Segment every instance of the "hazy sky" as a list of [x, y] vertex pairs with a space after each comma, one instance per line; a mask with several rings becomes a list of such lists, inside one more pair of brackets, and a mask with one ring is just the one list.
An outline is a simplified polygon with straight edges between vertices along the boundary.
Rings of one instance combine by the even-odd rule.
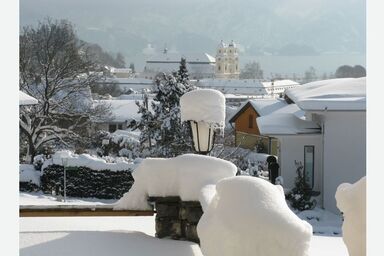
[[[283, 0], [255, 1], [239, 0], [235, 1], [221, 0], [196, 0], [192, 1], [170, 0], [66, 0], [20, 0], [20, 25], [34, 25], [45, 17], [49, 16], [54, 18], [67, 19], [74, 24], [80, 38], [100, 45], [105, 49], [112, 52], [123, 52], [127, 62], [133, 61], [141, 66], [146, 58], [144, 49], [149, 43], [159, 51], [165, 46], [181, 53], [206, 52], [215, 56], [216, 46], [222, 39], [226, 41], [235, 40], [243, 51], [240, 60], [243, 64], [252, 60], [259, 60], [264, 68], [276, 66], [277, 72], [304, 72], [305, 66], [313, 65], [321, 71], [330, 72], [341, 63], [365, 65], [366, 30], [365, 1], [361, 0]], [[301, 56], [288, 67], [279, 67], [281, 60], [270, 60], [266, 56]], [[313, 63], [307, 63], [306, 56], [324, 56], [336, 55], [340, 57], [329, 57], [329, 65], [326, 59], [318, 57], [314, 58]]]

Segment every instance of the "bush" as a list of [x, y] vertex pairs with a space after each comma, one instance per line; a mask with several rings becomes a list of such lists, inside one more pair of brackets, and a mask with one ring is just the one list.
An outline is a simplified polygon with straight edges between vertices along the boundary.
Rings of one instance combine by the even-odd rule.
[[300, 211], [308, 210], [313, 209], [316, 205], [316, 200], [311, 200], [312, 194], [312, 190], [310, 186], [306, 183], [303, 173], [304, 166], [299, 162], [297, 163], [296, 164], [297, 168], [296, 173], [297, 171], [297, 176], [295, 179], [295, 187], [288, 193], [287, 198], [293, 208]]
[[[118, 199], [122, 197], [124, 193], [128, 192], [134, 181], [130, 170], [120, 171], [113, 171], [107, 170], [97, 171], [84, 167], [71, 167], [66, 170], [66, 195], [74, 197], [92, 197], [102, 199]], [[44, 169], [44, 173], [41, 177], [41, 188], [44, 193], [50, 194], [56, 188], [56, 184], [60, 184], [61, 190], [63, 192], [64, 184], [64, 171], [63, 166], [55, 165], [50, 165]]]

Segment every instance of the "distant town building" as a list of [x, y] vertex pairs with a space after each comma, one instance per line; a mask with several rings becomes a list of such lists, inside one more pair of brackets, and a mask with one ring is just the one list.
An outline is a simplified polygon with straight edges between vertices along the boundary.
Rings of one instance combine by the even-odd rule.
[[132, 69], [130, 68], [117, 68], [111, 67], [110, 70], [111, 75], [112, 75], [116, 78], [128, 78], [132, 76]]
[[285, 80], [262, 81], [255, 79], [203, 79], [195, 82], [195, 86], [202, 88], [206, 88], [215, 89], [220, 91], [224, 94], [244, 95], [251, 96], [267, 96], [278, 97], [284, 95], [285, 90], [299, 86], [299, 83], [291, 80], [283, 79]]
[[222, 41], [221, 41], [217, 48], [216, 59], [215, 77], [220, 79], [224, 78], [226, 79], [230, 78], [237, 79], [239, 78], [240, 70], [239, 61], [238, 50], [235, 43], [233, 41], [227, 45]]
[[162, 72], [169, 73], [174, 71], [178, 71], [180, 64], [181, 58], [185, 58], [187, 63], [187, 67], [190, 79], [196, 79], [213, 78], [215, 74], [215, 58], [210, 55], [206, 53], [200, 53], [184, 55], [176, 53], [171, 53], [165, 47], [163, 53], [152, 56], [147, 60], [143, 71], [140, 75], [141, 78], [150, 79], [154, 79], [156, 75]]

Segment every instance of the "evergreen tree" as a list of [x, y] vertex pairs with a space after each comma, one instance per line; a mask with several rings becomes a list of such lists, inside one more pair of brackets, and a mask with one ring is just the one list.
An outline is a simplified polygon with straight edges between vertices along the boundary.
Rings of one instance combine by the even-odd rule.
[[298, 210], [301, 211], [313, 209], [316, 205], [316, 200], [311, 200], [312, 194], [312, 190], [311, 188], [305, 180], [305, 178], [303, 174], [303, 170], [304, 168], [300, 161], [299, 163], [296, 163], [297, 171], [296, 169], [297, 175], [295, 179], [295, 185], [293, 189], [288, 193], [287, 198], [293, 208]]
[[[142, 104], [137, 103], [139, 107], [139, 112], [142, 116], [140, 121], [135, 126], [141, 130], [141, 140], [144, 145], [150, 147], [151, 154], [155, 156], [166, 157], [173, 157], [183, 153], [190, 152], [192, 148], [191, 145], [191, 137], [187, 123], [181, 123], [180, 106], [180, 97], [185, 93], [194, 89], [189, 83], [188, 72], [186, 68], [186, 61], [182, 58], [179, 71], [171, 74], [167, 74], [163, 73], [159, 75], [155, 81], [155, 96], [151, 106], [153, 111], [151, 113], [145, 102]], [[155, 146], [151, 145], [152, 139], [156, 142]]]

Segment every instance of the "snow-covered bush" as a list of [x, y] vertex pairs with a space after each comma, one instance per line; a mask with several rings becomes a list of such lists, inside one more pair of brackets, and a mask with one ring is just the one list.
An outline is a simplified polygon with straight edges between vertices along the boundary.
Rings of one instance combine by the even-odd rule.
[[46, 156], [42, 154], [38, 154], [40, 155], [36, 155], [33, 159], [33, 165], [35, 169], [40, 171], [43, 164], [46, 159]]
[[311, 201], [312, 195], [312, 190], [311, 188], [306, 181], [303, 174], [303, 166], [300, 162], [296, 164], [297, 169], [296, 171], [297, 175], [295, 179], [295, 184], [291, 191], [287, 194], [287, 198], [293, 208], [300, 211], [308, 210], [313, 209], [316, 205], [316, 200], [312, 199]]
[[258, 178], [246, 176], [238, 176], [221, 180], [216, 186], [216, 194], [204, 212], [197, 226], [197, 231], [200, 239], [200, 243], [202, 251], [205, 256], [231, 256], [236, 255], [249, 256], [254, 255], [283, 256], [301, 256], [308, 255], [309, 246], [312, 235], [312, 229], [311, 225], [297, 217], [289, 208], [285, 200], [284, 193], [282, 187], [278, 185], [274, 185], [267, 181]]
[[137, 209], [141, 210], [150, 209], [147, 199], [150, 196], [162, 197], [169, 196], [179, 196], [184, 201], [198, 201], [200, 196], [201, 190], [205, 185], [215, 184], [223, 178], [235, 176], [237, 170], [236, 166], [230, 162], [216, 158], [202, 155], [186, 154], [171, 158], [148, 158], [143, 160], [133, 173], [133, 177], [135, 181], [131, 190], [122, 197], [116, 204], [115, 209]]
[[363, 177], [354, 184], [344, 183], [338, 186], [335, 196], [337, 202], [337, 206], [343, 214], [344, 220], [342, 227], [343, 235], [343, 240], [347, 247], [350, 256], [362, 256], [366, 255], [366, 177]]
[[19, 190], [27, 192], [36, 191], [40, 190], [40, 172], [35, 169], [34, 165], [28, 164], [20, 164], [19, 167]]

